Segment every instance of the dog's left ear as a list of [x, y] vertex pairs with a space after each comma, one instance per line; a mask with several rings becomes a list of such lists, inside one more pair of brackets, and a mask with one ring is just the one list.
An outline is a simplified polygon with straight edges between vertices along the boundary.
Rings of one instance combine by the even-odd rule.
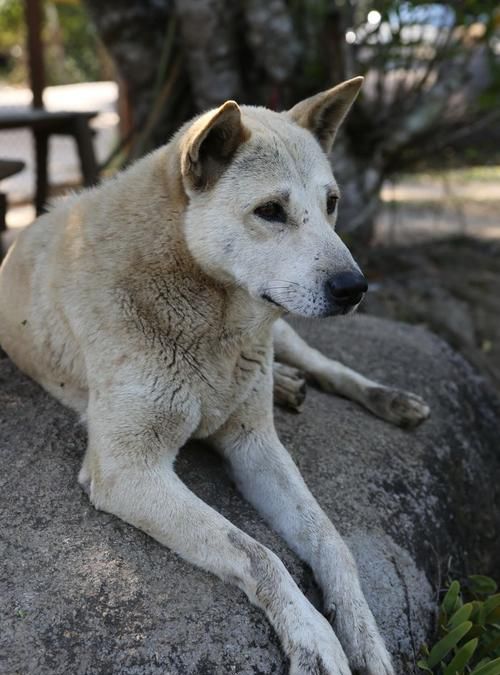
[[358, 94], [364, 78], [360, 76], [341, 83], [333, 88], [301, 101], [291, 109], [287, 113], [295, 122], [313, 133], [326, 153], [330, 152], [338, 129]]
[[240, 107], [233, 101], [227, 101], [217, 109], [203, 115], [195, 121], [187, 131], [183, 143], [181, 158], [181, 171], [184, 178], [193, 189], [207, 189], [213, 185], [226, 167], [240, 144], [247, 140], [250, 134], [242, 124]]

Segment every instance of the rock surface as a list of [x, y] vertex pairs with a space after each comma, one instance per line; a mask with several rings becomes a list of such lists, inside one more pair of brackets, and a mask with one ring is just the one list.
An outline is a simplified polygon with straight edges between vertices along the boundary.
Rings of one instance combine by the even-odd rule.
[[[279, 644], [263, 615], [238, 590], [189, 565], [140, 532], [109, 515], [94, 511], [75, 481], [85, 444], [85, 431], [68, 412], [16, 370], [7, 359], [0, 360], [1, 539], [2, 543], [0, 661], [1, 674], [44, 675], [262, 674], [287, 672]], [[498, 403], [486, 385], [459, 356], [425, 330], [360, 315], [352, 319], [301, 324], [301, 332], [322, 350], [371, 376], [422, 395], [432, 406], [431, 418], [415, 431], [407, 432], [380, 421], [351, 402], [309, 389], [302, 415], [276, 411], [278, 429], [313, 492], [348, 541], [357, 560], [365, 592], [401, 674], [413, 673], [417, 649], [432, 629], [436, 590], [449, 573], [489, 572], [499, 557], [499, 478]], [[236, 492], [217, 457], [201, 445], [192, 445], [181, 452], [177, 467], [184, 480], [200, 496], [279, 555], [308, 597], [317, 604], [320, 597], [309, 572]]]
[[464, 236], [414, 245], [375, 247], [361, 251], [362, 267], [370, 281], [370, 292], [361, 306], [363, 313], [425, 326], [442, 337], [482, 373], [487, 376], [500, 395], [500, 295], [498, 291], [500, 283], [500, 241], [494, 239], [480, 240]]

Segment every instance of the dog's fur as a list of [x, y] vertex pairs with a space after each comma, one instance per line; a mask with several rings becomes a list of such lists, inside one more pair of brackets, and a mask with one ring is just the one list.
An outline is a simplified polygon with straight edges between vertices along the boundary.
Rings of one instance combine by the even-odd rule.
[[[280, 317], [287, 312], [314, 317], [346, 312], [328, 292], [327, 280], [339, 272], [359, 270], [334, 228], [336, 212], [326, 213], [327, 196], [334, 205], [338, 190], [327, 156], [337, 129], [358, 92], [362, 78], [356, 78], [301, 103], [285, 114], [229, 102], [185, 125], [168, 144], [101, 186], [65, 201], [20, 235], [0, 272], [0, 342], [16, 364], [88, 423], [88, 446], [79, 479], [94, 505], [140, 528], [193, 563], [240, 587], [266, 614], [280, 638], [293, 674], [393, 674], [392, 664], [360, 588], [354, 560], [327, 516], [322, 512], [276, 434], [273, 423], [273, 350], [279, 359], [302, 370], [325, 389], [353, 398], [383, 417], [399, 424], [415, 424], [429, 413], [420, 398], [378, 385], [309, 348]], [[313, 570], [324, 596], [325, 618], [307, 601], [279, 559], [193, 495], [174, 473], [175, 454], [189, 438], [206, 438], [227, 460], [240, 490]], [[275, 376], [282, 399], [297, 392], [295, 370], [279, 366]], [[281, 205], [278, 218], [269, 218], [269, 203]]]

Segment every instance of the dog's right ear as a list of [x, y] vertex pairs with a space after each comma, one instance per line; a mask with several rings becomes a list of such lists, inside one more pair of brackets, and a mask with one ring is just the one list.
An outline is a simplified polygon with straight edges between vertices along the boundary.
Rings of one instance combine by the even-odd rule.
[[181, 173], [188, 186], [197, 190], [207, 189], [213, 185], [227, 166], [238, 147], [249, 138], [250, 133], [242, 124], [240, 107], [233, 101], [227, 101], [217, 109], [206, 114], [197, 119], [186, 132], [183, 140], [181, 152]]

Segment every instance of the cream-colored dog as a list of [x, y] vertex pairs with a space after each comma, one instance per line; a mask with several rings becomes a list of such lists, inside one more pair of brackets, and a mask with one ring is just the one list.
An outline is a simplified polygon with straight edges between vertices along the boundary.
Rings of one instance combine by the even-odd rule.
[[[355, 399], [389, 421], [413, 425], [429, 414], [419, 397], [383, 387], [326, 358], [305, 344], [281, 318], [286, 312], [313, 317], [344, 314], [358, 306], [367, 284], [334, 228], [339, 194], [327, 157], [337, 129], [358, 92], [363, 78], [356, 78], [304, 101], [285, 113], [228, 102], [186, 124], [169, 143], [105, 184], [65, 201], [20, 235], [5, 261], [0, 273], [0, 342], [19, 367], [88, 422], [88, 446], [79, 479], [94, 505], [140, 528], [189, 561], [240, 587], [266, 614], [280, 638], [293, 674], [348, 675], [352, 671], [373, 675], [392, 675], [391, 661], [360, 588], [354, 560], [330, 520], [319, 507], [278, 438], [273, 423], [273, 357], [303, 370], [323, 388]], [[173, 471], [178, 449], [190, 438], [207, 438], [228, 461], [240, 490], [312, 569], [324, 595], [325, 617], [309, 603], [276, 555], [244, 533], [192, 494]], [[294, 372], [284, 367], [275, 373], [281, 393], [294, 392]]]

